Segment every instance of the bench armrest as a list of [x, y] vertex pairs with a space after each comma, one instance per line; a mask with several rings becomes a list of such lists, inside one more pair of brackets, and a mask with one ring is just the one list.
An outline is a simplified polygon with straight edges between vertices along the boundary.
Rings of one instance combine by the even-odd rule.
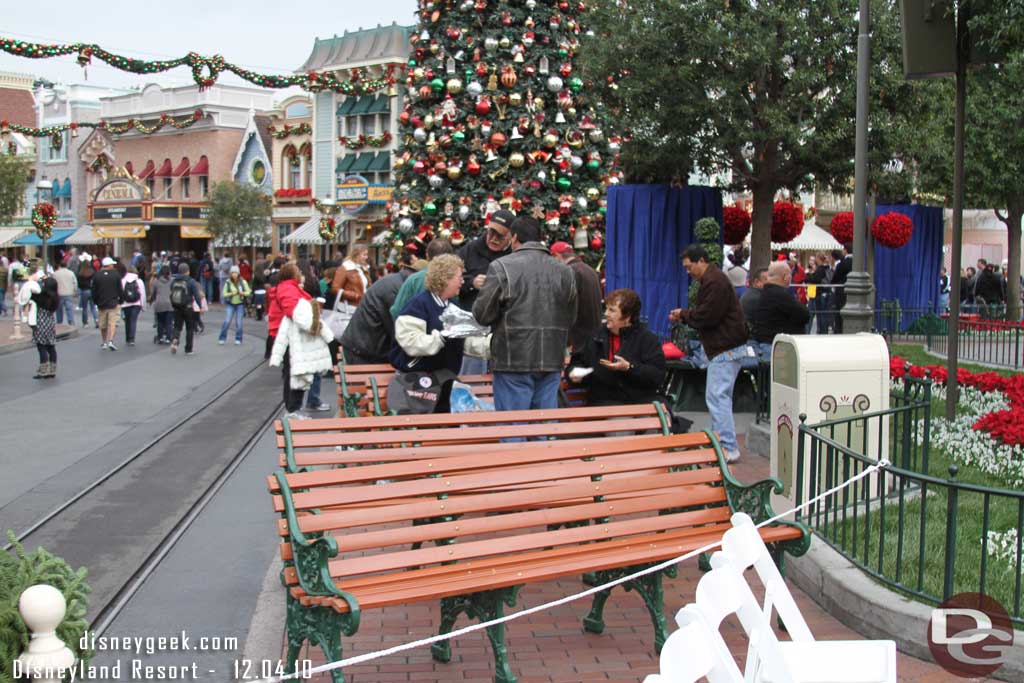
[[358, 630], [360, 609], [357, 599], [350, 594], [338, 588], [330, 574], [329, 560], [337, 556], [338, 552], [337, 542], [333, 536], [307, 536], [301, 532], [292, 500], [292, 493], [284, 471], [280, 469], [274, 473], [278, 481], [288, 523], [289, 537], [293, 552], [294, 563], [300, 586], [308, 595], [343, 599], [349, 607], [352, 632], [346, 635], [352, 635]]

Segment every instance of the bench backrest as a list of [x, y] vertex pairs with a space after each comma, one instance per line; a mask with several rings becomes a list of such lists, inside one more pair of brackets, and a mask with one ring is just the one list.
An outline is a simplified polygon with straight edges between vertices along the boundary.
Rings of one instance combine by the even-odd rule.
[[[453, 456], [474, 449], [481, 444], [496, 444], [511, 438], [551, 439], [555, 437], [576, 439], [602, 437], [611, 432], [628, 431], [669, 433], [671, 420], [660, 403], [634, 405], [563, 409], [342, 418], [295, 421], [284, 419], [275, 422], [277, 445], [281, 450], [280, 463], [290, 471], [321, 465], [353, 464], [357, 462], [420, 459], [416, 449], [429, 446], [463, 446], [452, 451]], [[373, 449], [368, 453], [353, 454], [354, 449]]]
[[[387, 395], [388, 385], [396, 371], [390, 364], [375, 364], [373, 365], [338, 365], [335, 369], [335, 377], [339, 400], [339, 406], [346, 415], [353, 416], [385, 415], [388, 413], [387, 404]], [[476, 396], [490, 399], [493, 395], [493, 376], [489, 374], [461, 376], [458, 381], [471, 385]]]

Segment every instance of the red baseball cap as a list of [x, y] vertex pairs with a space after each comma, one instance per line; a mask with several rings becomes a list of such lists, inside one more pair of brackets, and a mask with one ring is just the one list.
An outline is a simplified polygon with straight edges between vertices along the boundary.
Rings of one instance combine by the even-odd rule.
[[558, 241], [553, 244], [550, 248], [550, 255], [559, 255], [561, 254], [573, 252], [573, 247], [566, 242], [562, 241]]

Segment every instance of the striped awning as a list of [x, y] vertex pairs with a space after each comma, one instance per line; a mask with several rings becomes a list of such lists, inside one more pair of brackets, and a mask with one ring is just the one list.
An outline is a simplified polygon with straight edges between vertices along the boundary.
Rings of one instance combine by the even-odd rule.
[[24, 235], [29, 229], [24, 227], [2, 227], [0, 230], [0, 248], [4, 248], [10, 246], [14, 241], [16, 239]]
[[841, 244], [828, 232], [817, 226], [813, 218], [805, 222], [801, 233], [794, 239], [786, 243], [771, 243], [771, 249], [776, 250], [809, 251], [829, 251], [842, 248]]
[[[322, 245], [328, 243], [319, 235], [319, 228], [320, 216], [314, 216], [307, 221], [286, 237], [282, 238], [281, 243], [291, 245]], [[336, 219], [337, 227], [337, 236], [334, 242], [337, 242], [344, 233], [343, 228], [344, 219]]]
[[228, 238], [217, 238], [210, 244], [214, 248], [227, 248], [250, 247], [271, 247], [271, 238], [269, 228], [265, 234], [258, 236], [251, 235], [239, 240]]
[[110, 240], [101, 237], [96, 234], [91, 225], [83, 225], [78, 228], [67, 239], [65, 243], [71, 245], [92, 245], [111, 242]]

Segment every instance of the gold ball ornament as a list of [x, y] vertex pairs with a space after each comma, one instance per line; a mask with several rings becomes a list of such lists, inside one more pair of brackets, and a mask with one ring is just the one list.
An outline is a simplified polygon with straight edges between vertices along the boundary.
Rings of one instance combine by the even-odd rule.
[[454, 78], [448, 81], [446, 85], [448, 92], [454, 95], [457, 95], [461, 93], [463, 89], [463, 83], [460, 79]]
[[598, 188], [594, 187], [589, 187], [586, 191], [587, 200], [594, 201], [598, 200], [600, 196], [600, 192]]
[[521, 106], [523, 98], [521, 94], [517, 92], [514, 92], [509, 95], [509, 104], [514, 107], [518, 107]]
[[509, 157], [509, 164], [514, 168], [520, 168], [524, 165], [525, 161], [525, 157], [522, 153], [518, 152], [513, 152]]
[[447, 171], [447, 175], [449, 180], [456, 181], [460, 179], [462, 174], [462, 169], [458, 166], [450, 166]]
[[544, 147], [552, 149], [558, 144], [559, 140], [558, 136], [553, 133], [548, 133], [543, 136], [543, 143]]

